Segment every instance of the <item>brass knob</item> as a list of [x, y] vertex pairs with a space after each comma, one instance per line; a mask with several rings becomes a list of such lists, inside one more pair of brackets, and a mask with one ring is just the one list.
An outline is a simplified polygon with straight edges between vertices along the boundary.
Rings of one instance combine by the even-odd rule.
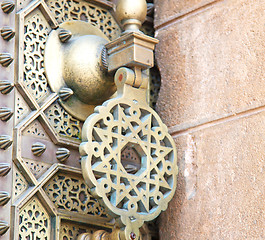
[[119, 0], [117, 4], [116, 13], [118, 20], [120, 21], [125, 32], [139, 32], [139, 30], [142, 24], [145, 20], [147, 12], [147, 5], [145, 0]]

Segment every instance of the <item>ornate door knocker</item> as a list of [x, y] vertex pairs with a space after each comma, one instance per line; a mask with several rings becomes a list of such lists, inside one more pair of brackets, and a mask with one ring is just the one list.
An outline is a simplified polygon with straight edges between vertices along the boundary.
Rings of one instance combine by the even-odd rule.
[[114, 79], [117, 90], [117, 96], [96, 107], [94, 114], [90, 115], [85, 122], [82, 131], [82, 143], [80, 147], [82, 169], [83, 175], [94, 196], [101, 199], [102, 203], [106, 206], [109, 212], [116, 220], [117, 227], [121, 229], [110, 235], [114, 239], [138, 240], [140, 236], [139, 229], [145, 221], [150, 221], [157, 217], [161, 211], [166, 210], [168, 203], [174, 195], [178, 170], [175, 145], [165, 126], [156, 112], [150, 108], [146, 100], [148, 84], [148, 79], [145, 70], [153, 66], [153, 48], [158, 41], [141, 33], [139, 29], [146, 13], [146, 1], [139, 1], [122, 0], [118, 2], [116, 14], [123, 26], [124, 30], [121, 37], [105, 45], [108, 59], [107, 66], [109, 72], [116, 71]]

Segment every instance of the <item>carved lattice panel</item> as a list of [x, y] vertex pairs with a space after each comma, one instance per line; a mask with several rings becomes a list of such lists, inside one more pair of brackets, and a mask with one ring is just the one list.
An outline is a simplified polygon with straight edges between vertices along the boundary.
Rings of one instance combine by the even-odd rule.
[[38, 103], [49, 94], [49, 90], [47, 81], [46, 77], [44, 73], [44, 53], [45, 43], [47, 39], [48, 35], [51, 30], [51, 27], [48, 22], [45, 18], [40, 10], [35, 10], [29, 15], [28, 15], [25, 21], [24, 28], [24, 82], [29, 92]]
[[110, 219], [110, 216], [106, 213], [104, 209], [95, 198], [90, 195], [89, 190], [82, 177], [72, 176], [66, 175], [68, 174], [58, 173], [49, 180], [44, 187], [45, 192], [58, 209], [75, 213], [82, 214], [90, 215], [106, 219]]
[[19, 217], [19, 240], [50, 240], [51, 238], [51, 219], [49, 215], [45, 209], [37, 198], [38, 197], [34, 197], [20, 210]]
[[34, 120], [31, 124], [27, 126], [28, 127], [24, 129], [23, 134], [23, 135], [27, 135], [43, 139], [49, 140], [49, 138], [47, 134], [42, 126], [39, 122], [38, 120]]
[[14, 166], [13, 177], [14, 181], [13, 179], [13, 200], [16, 200], [22, 193], [26, 191], [29, 186], [29, 185], [22, 173]]
[[76, 20], [81, 20], [90, 23], [95, 26], [98, 26], [101, 31], [111, 40], [115, 39], [120, 35], [121, 31], [118, 25], [109, 11], [99, 6], [89, 3], [86, 1], [67, 0], [55, 1], [48, 0], [47, 3], [50, 9], [54, 13], [56, 20], [60, 23], [65, 21]]
[[[99, 29], [111, 40], [117, 38], [121, 32], [118, 24], [112, 15], [112, 4], [106, 1], [96, 0], [91, 1], [65, 0], [42, 0], [38, 1], [20, 0], [17, 4], [17, 43], [16, 63], [17, 69], [15, 89], [15, 98], [14, 111], [15, 123], [13, 156], [14, 164], [18, 168], [14, 170], [13, 179], [13, 192], [14, 214], [19, 212], [18, 221], [14, 221], [14, 226], [12, 230], [11, 239], [41, 240], [74, 239], [81, 233], [94, 231], [100, 229], [110, 230], [113, 226], [110, 222], [111, 218], [97, 200], [89, 194], [89, 190], [82, 177], [78, 150], [83, 122], [76, 119], [63, 108], [60, 104], [57, 93], [52, 92], [46, 77], [44, 67], [44, 58], [45, 44], [52, 29], [56, 29], [63, 22], [77, 20], [88, 22]], [[37, 142], [45, 144], [46, 150], [38, 156], [33, 154], [32, 145]], [[69, 158], [61, 163], [61, 148], [69, 152]], [[59, 227], [60, 231], [52, 231]]]
[[26, 117], [31, 111], [30, 107], [28, 105], [21, 94], [17, 91], [16, 90], [15, 97], [16, 95], [15, 102], [15, 114], [14, 112], [15, 118], [15, 123], [16, 125]]
[[81, 128], [82, 126], [79, 120], [78, 120], [73, 117], [57, 103], [53, 103], [45, 112], [45, 113], [51, 125], [55, 130], [57, 133], [64, 137], [65, 137], [76, 139], [80, 139], [81, 135]]
[[32, 160], [28, 159], [24, 159], [23, 161], [27, 166], [28, 168], [32, 173], [36, 179], [40, 178], [51, 166], [51, 164], [48, 164], [43, 162], [39, 162]]

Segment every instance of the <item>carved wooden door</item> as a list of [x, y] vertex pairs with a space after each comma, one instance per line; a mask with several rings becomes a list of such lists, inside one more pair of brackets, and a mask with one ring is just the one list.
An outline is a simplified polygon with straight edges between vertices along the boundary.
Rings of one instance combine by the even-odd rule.
[[[80, 156], [78, 150], [83, 122], [74, 117], [59, 103], [58, 94], [52, 91], [48, 82], [44, 68], [44, 54], [46, 41], [52, 29], [57, 29], [63, 22], [75, 20], [84, 21], [98, 28], [110, 40], [117, 38], [120, 34], [121, 30], [112, 14], [113, 6], [112, 2], [101, 0], [34, 0], [1, 1], [0, 26], [1, 30], [0, 49], [0, 149], [0, 231], [1, 239], [38, 240], [49, 240], [53, 239], [68, 240], [75, 240], [80, 233], [89, 232], [100, 229], [111, 230], [113, 226], [112, 218], [105, 211], [98, 201], [89, 194], [88, 188], [83, 179], [80, 167]], [[145, 239], [152, 239], [150, 233]]]

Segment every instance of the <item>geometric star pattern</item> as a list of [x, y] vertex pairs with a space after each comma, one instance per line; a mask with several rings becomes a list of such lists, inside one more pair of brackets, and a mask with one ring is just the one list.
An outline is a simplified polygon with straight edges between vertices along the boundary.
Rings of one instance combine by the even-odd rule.
[[[92, 192], [97, 196], [102, 198], [104, 203], [111, 212], [121, 217], [123, 224], [136, 220], [149, 221], [158, 216], [162, 210], [165, 210], [175, 191], [176, 186], [177, 166], [176, 149], [172, 138], [168, 133], [167, 128], [160, 119], [157, 113], [153, 110], [145, 103], [140, 103], [135, 100], [130, 100], [123, 98], [110, 100], [105, 103], [96, 109], [94, 114], [89, 117], [86, 121], [83, 128], [83, 143], [81, 144], [80, 151], [82, 156], [82, 164], [83, 174], [88, 185], [95, 190]], [[126, 171], [121, 161], [121, 156], [122, 150], [129, 144], [139, 145], [143, 153], [139, 154], [141, 157], [141, 167], [135, 174], [131, 174]]]

